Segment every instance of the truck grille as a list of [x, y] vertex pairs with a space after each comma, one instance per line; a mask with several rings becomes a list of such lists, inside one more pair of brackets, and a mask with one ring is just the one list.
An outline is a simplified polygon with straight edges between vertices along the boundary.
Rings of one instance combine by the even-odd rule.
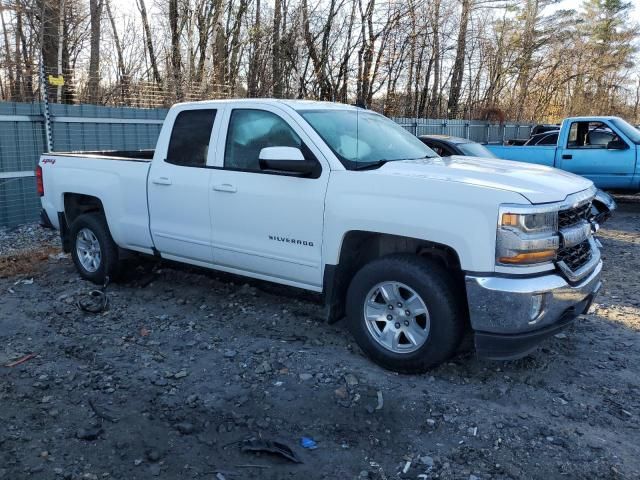
[[582, 220], [587, 220], [591, 207], [591, 201], [577, 207], [563, 210], [559, 211], [558, 216], [558, 224], [559, 228], [569, 227], [576, 224]]
[[[557, 254], [557, 261], [565, 275], [569, 277], [578, 271], [592, 260], [594, 253], [592, 250], [590, 239], [586, 239], [579, 244], [568, 246], [562, 244]], [[571, 208], [561, 210], [558, 214], [558, 223], [559, 229], [568, 229], [588, 220], [591, 208], [591, 203], [590, 201]]]
[[592, 257], [592, 253], [589, 240], [586, 240], [581, 243], [573, 246], [572, 247], [562, 248], [558, 251], [557, 260], [564, 263], [571, 271], [575, 272], [590, 261]]

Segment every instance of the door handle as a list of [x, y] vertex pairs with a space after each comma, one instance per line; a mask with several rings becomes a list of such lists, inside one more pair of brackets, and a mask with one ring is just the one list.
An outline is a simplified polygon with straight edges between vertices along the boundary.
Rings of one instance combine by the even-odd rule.
[[562, 159], [568, 160], [573, 158], [572, 155], [568, 154], [563, 154], [562, 157]]
[[170, 185], [172, 184], [171, 180], [167, 177], [159, 177], [152, 180], [152, 183], [159, 185]]
[[233, 193], [237, 193], [237, 188], [234, 186], [230, 184], [222, 184], [218, 185], [214, 185], [213, 190], [221, 192]]

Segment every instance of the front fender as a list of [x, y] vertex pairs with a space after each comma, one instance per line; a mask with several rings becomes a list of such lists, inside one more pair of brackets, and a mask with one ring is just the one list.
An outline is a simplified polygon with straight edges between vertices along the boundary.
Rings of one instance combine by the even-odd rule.
[[400, 236], [433, 242], [449, 247], [457, 253], [462, 270], [481, 272], [493, 271], [495, 267], [495, 245], [498, 216], [498, 206], [502, 203], [529, 204], [525, 198], [516, 193], [498, 189], [440, 180], [394, 176], [368, 175], [364, 172], [333, 172], [329, 185], [325, 211], [325, 241], [323, 245], [323, 256], [326, 264], [338, 264], [344, 237], [349, 231], [356, 230]]

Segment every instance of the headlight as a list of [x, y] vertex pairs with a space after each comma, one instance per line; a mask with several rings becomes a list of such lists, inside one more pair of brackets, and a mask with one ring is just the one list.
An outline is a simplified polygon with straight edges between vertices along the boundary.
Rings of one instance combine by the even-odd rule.
[[536, 211], [535, 207], [502, 206], [500, 210], [500, 215], [497, 235], [496, 250], [496, 263], [503, 265], [529, 265], [549, 262], [555, 259], [560, 241], [557, 233], [558, 227], [558, 212], [541, 210]]
[[558, 219], [558, 212], [542, 212], [540, 213], [517, 214], [511, 213], [503, 213], [501, 219], [501, 225], [505, 228], [512, 228], [527, 233], [553, 232], [557, 231]]

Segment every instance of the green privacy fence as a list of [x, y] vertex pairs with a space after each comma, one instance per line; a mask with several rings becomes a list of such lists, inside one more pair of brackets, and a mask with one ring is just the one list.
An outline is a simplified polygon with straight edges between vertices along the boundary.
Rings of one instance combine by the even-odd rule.
[[[34, 170], [40, 154], [46, 150], [46, 134], [44, 105], [39, 103], [22, 103], [0, 102], [0, 227], [9, 227], [37, 220], [40, 209], [40, 203], [36, 193]], [[167, 109], [152, 109], [82, 105], [51, 104], [49, 117], [52, 151], [94, 150], [129, 150], [154, 148]], [[481, 142], [501, 142], [507, 139], [528, 138], [532, 125], [498, 125], [480, 121], [395, 118], [393, 119], [413, 134], [444, 134], [468, 138]]]
[[[40, 209], [40, 203], [36, 193], [34, 173], [40, 154], [46, 150], [46, 139], [45, 118], [41, 103], [24, 103], [0, 102], [0, 227], [9, 227], [37, 220]], [[146, 109], [84, 105], [51, 104], [50, 109], [50, 126], [52, 147], [54, 151], [63, 151], [109, 149], [139, 149], [154, 148], [167, 109]]]

